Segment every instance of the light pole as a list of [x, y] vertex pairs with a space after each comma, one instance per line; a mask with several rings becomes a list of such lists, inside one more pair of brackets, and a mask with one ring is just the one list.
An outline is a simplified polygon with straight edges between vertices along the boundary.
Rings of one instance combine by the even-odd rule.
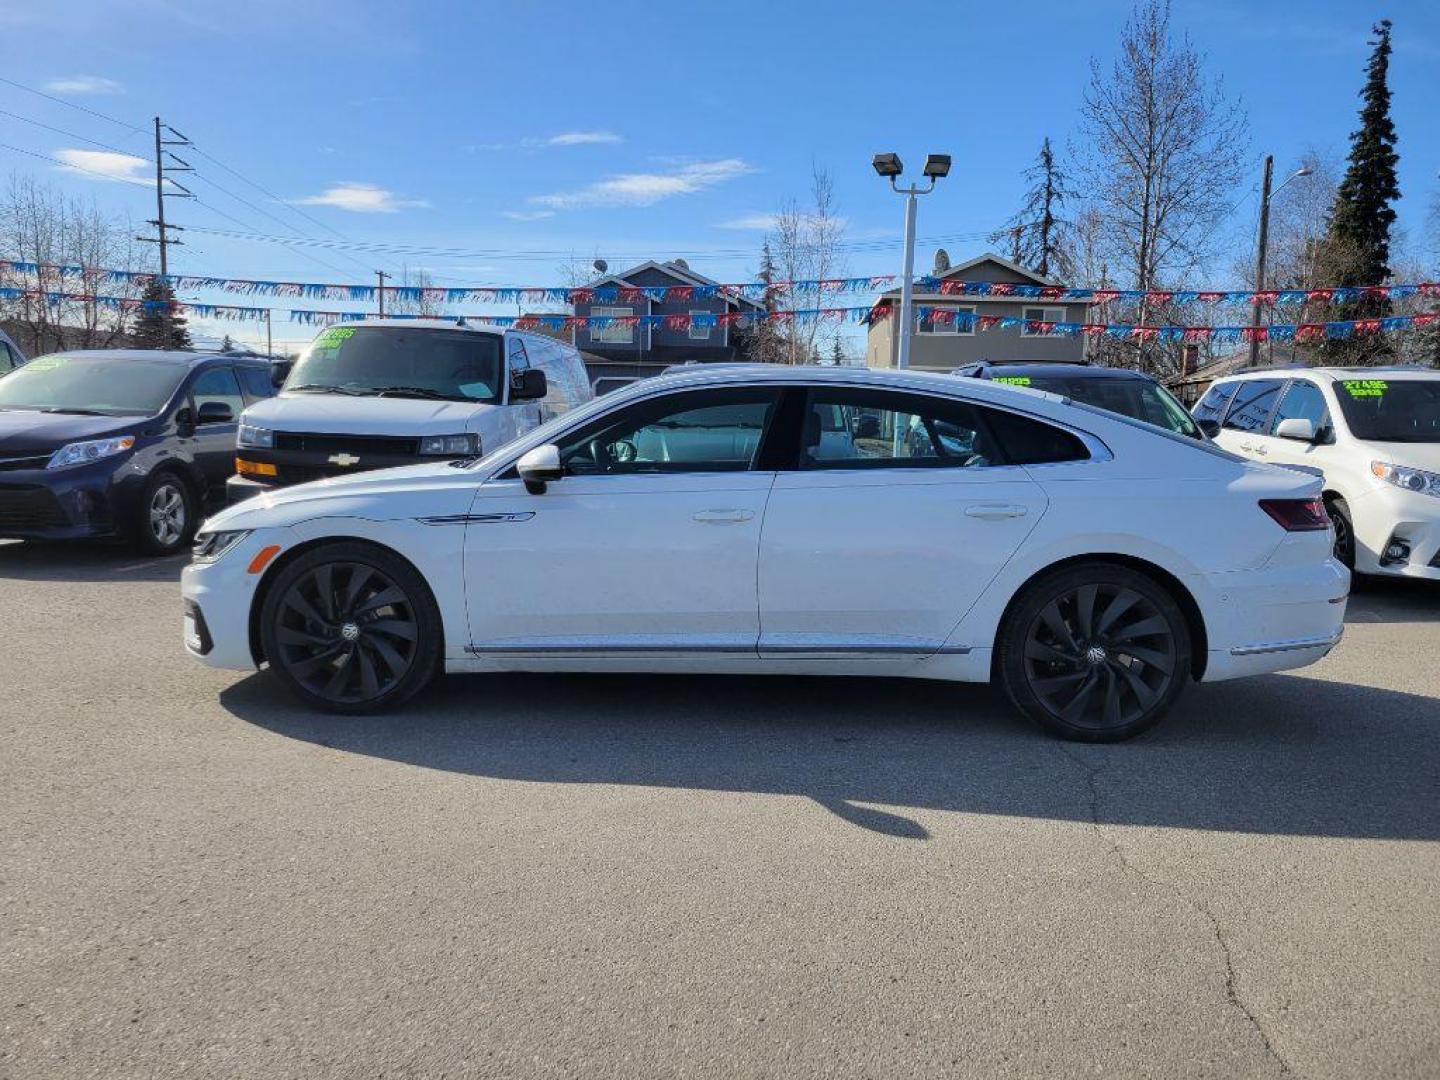
[[[1257, 292], [1265, 290], [1265, 282], [1270, 204], [1273, 196], [1293, 180], [1311, 175], [1314, 170], [1308, 166], [1303, 166], [1285, 180], [1272, 193], [1271, 186], [1273, 171], [1273, 155], [1266, 155], [1264, 165], [1256, 257], [1255, 288]], [[1251, 335], [1249, 362], [1252, 367], [1258, 365], [1259, 349], [1258, 334]], [[1257, 296], [1252, 305], [1252, 327], [1260, 326], [1261, 302]]]
[[908, 369], [911, 339], [913, 332], [913, 269], [916, 225], [917, 196], [930, 193], [934, 188], [937, 180], [946, 176], [951, 169], [950, 155], [936, 154], [928, 155], [922, 174], [929, 179], [929, 186], [922, 188], [915, 184], [901, 189], [897, 181], [903, 170], [901, 159], [894, 153], [875, 154], [872, 165], [879, 176], [889, 179], [893, 190], [906, 196], [905, 247], [901, 295], [900, 329], [897, 362], [897, 369]]

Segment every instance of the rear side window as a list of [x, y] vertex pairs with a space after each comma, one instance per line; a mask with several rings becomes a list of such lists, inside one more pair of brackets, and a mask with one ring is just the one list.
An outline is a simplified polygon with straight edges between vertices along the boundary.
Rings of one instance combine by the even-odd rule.
[[1234, 393], [1237, 383], [1214, 383], [1193, 409], [1193, 416], [1198, 421], [1210, 420], [1219, 421]]
[[986, 425], [993, 433], [997, 441], [1005, 463], [1015, 465], [1033, 465], [1085, 460], [1090, 456], [1083, 442], [1074, 434], [1044, 422], [997, 409], [980, 409]]
[[274, 396], [276, 390], [273, 384], [271, 374], [268, 370], [252, 367], [241, 366], [236, 369], [243, 393], [248, 402], [252, 402]]
[[1265, 430], [1283, 383], [1277, 379], [1241, 380], [1222, 422], [1224, 428], [1248, 432], [1259, 432]]
[[889, 391], [837, 387], [812, 390], [807, 397], [801, 421], [799, 467], [806, 470], [976, 467], [999, 463], [997, 450], [978, 422], [978, 409], [967, 403]]

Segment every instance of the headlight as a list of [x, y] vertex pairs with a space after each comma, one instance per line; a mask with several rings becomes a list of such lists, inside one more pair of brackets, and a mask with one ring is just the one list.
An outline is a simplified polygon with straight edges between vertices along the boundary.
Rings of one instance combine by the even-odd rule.
[[420, 439], [419, 454], [427, 456], [476, 456], [480, 451], [479, 437], [474, 434], [461, 434], [459, 435], [425, 436]]
[[274, 448], [274, 431], [269, 429], [250, 424], [241, 423], [238, 428], [237, 440], [240, 447], [266, 448]]
[[1405, 490], [1440, 497], [1440, 474], [1425, 471], [1378, 461], [1371, 461], [1371, 472], [1376, 477]]
[[235, 531], [203, 532], [197, 533], [192, 550], [192, 562], [211, 563], [216, 561], [250, 534], [250, 530]]
[[135, 439], [132, 435], [76, 442], [64, 445], [53, 454], [46, 467], [48, 470], [92, 462], [128, 451], [134, 446]]

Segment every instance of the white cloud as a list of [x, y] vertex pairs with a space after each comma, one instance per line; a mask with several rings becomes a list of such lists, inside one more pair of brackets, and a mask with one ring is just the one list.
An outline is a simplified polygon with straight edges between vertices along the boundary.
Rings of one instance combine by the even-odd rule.
[[341, 182], [319, 194], [293, 200], [298, 205], [328, 206], [356, 213], [392, 213], [405, 208], [421, 208], [430, 205], [425, 200], [405, 199], [399, 198], [391, 191], [372, 184], [357, 182]]
[[524, 222], [540, 220], [556, 216], [554, 210], [520, 211], [508, 210], [501, 212], [503, 216], [512, 220]]
[[97, 95], [110, 95], [124, 93], [123, 84], [108, 78], [89, 75], [78, 75], [54, 79], [45, 84], [45, 89], [52, 93], [78, 95], [92, 94]]
[[752, 214], [729, 220], [718, 224], [718, 228], [738, 230], [770, 231], [775, 227], [776, 215], [772, 214]]
[[83, 178], [108, 180], [148, 185], [152, 180], [145, 174], [154, 167], [152, 162], [144, 158], [122, 153], [76, 149], [59, 149], [53, 155], [64, 164], [59, 167], [63, 171]]
[[599, 145], [620, 143], [624, 140], [617, 134], [607, 131], [573, 131], [555, 135], [546, 140], [547, 144], [553, 146]]
[[533, 204], [556, 210], [566, 210], [599, 206], [623, 206], [644, 207], [675, 196], [690, 194], [754, 171], [753, 167], [741, 159], [732, 158], [708, 162], [695, 162], [666, 173], [636, 173], [615, 175], [574, 191], [534, 196], [528, 200]]

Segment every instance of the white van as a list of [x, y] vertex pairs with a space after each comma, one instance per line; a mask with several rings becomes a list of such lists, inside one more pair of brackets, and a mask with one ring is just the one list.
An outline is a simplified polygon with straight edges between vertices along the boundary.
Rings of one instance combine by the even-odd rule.
[[274, 487], [367, 470], [485, 454], [593, 396], [580, 356], [573, 346], [541, 334], [428, 320], [367, 320], [328, 328], [320, 333], [293, 366], [279, 395], [246, 408], [238, 426], [236, 472], [226, 485], [232, 503]]

